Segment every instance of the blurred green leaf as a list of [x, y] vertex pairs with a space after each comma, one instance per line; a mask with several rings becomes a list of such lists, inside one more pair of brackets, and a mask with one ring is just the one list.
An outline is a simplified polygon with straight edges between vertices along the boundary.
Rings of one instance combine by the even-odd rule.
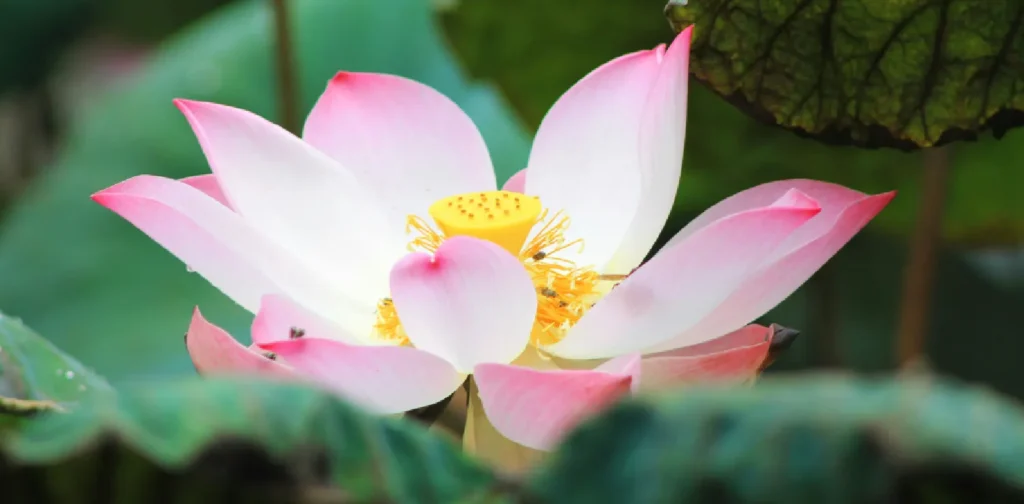
[[608, 0], [588, 2], [586, 9], [581, 10], [579, 5], [541, 0], [520, 0], [510, 3], [462, 1], [438, 2], [441, 22], [460, 59], [473, 75], [494, 80], [523, 119], [532, 127], [536, 127], [555, 100], [576, 81], [605, 61], [627, 52], [653, 47], [670, 39], [671, 33], [663, 19], [658, 18], [659, 9], [665, 2], [657, 0], [614, 1]]
[[20, 320], [0, 315], [0, 398], [13, 399], [0, 405], [0, 415], [5, 411], [25, 413], [34, 408], [42, 410], [51, 409], [44, 405], [50, 403], [72, 403], [110, 393], [111, 389], [105, 380], [26, 327]]
[[670, 0], [665, 11], [676, 30], [694, 25], [691, 70], [696, 77], [752, 115], [831, 143], [912, 148], [943, 144], [962, 139], [974, 139], [981, 130], [993, 128], [997, 137], [1024, 122], [1024, 35], [1020, 29], [1024, 16], [1024, 4], [1017, 0], [989, 0], [982, 5], [970, 0], [930, 1], [859, 0], [843, 2], [821, 0]]
[[583, 426], [561, 446], [549, 463], [539, 469], [531, 487], [538, 498], [561, 503], [627, 502], [638, 504], [663, 502], [789, 504], [892, 502], [911, 504], [967, 502], [974, 504], [1024, 502], [1024, 409], [987, 392], [924, 377], [880, 381], [821, 375], [807, 375], [780, 379], [765, 379], [753, 388], [696, 388], [673, 397], [625, 403]]
[[0, 314], [0, 434], [5, 434], [40, 413], [63, 412], [69, 406], [110, 394], [112, 390], [105, 380], [23, 325], [22, 321]]
[[128, 39], [146, 42], [162, 40], [201, 16], [233, 0], [149, 0], [142, 2], [131, 0], [94, 0], [99, 6], [102, 24], [104, 28]]
[[[176, 97], [214, 101], [240, 107], [272, 119], [276, 115], [269, 1], [251, 1], [230, 6], [169, 42], [136, 80], [96, 101], [86, 119], [75, 125], [64, 153], [15, 207], [0, 231], [0, 306], [24, 318], [66, 350], [115, 381], [194, 372], [181, 341], [193, 306], [198, 305], [214, 320], [239, 335], [248, 334], [250, 316], [125, 221], [89, 200], [90, 193], [142, 172], [176, 178], [210, 172], [197, 141], [171, 100]], [[364, 0], [292, 0], [302, 107], [308, 111], [331, 77], [340, 69], [395, 73], [430, 84], [452, 98], [467, 111], [482, 131], [502, 181], [526, 164], [527, 139], [492, 89], [470, 83], [459, 71], [440, 38], [425, 0], [368, 1]]]
[[[451, 45], [474, 76], [496, 82], [528, 125], [534, 128], [557, 98], [590, 70], [617, 56], [672, 41], [673, 33], [661, 13], [665, 3], [660, 0], [592, 0], [584, 10], [570, 3], [523, 0], [509, 3], [458, 1], [438, 11]], [[676, 212], [697, 212], [734, 193], [766, 181], [790, 178], [810, 178], [836, 182], [867, 192], [900, 191], [898, 196], [869, 228], [903, 234], [914, 227], [919, 195], [918, 183], [922, 170], [921, 155], [887, 150], [871, 150], [825, 145], [754, 120], [695, 82], [690, 87], [689, 114], [684, 169], [676, 204]], [[952, 154], [954, 163], [943, 234], [948, 239], [973, 245], [1018, 243], [1024, 236], [1024, 202], [1017, 190], [1024, 182], [1010, 167], [1024, 157], [1024, 132], [1012, 131], [1001, 142], [989, 138], [976, 142], [958, 144]]]
[[194, 378], [161, 386], [130, 389], [117, 396], [91, 402], [67, 414], [41, 416], [6, 441], [0, 453], [0, 482], [6, 502], [49, 502], [62, 503], [81, 502], [84, 495], [92, 502], [304, 502], [315, 503], [390, 502], [416, 503], [503, 502], [501, 483], [490, 470], [464, 457], [456, 446], [410, 423], [371, 417], [325, 393], [297, 385], [262, 381]]
[[47, 76], [60, 54], [87, 26], [93, 12], [91, 0], [6, 0], [0, 3], [0, 93], [16, 88], [24, 88], [37, 85]]
[[[825, 276], [816, 276], [781, 305], [762, 318], [761, 323], [775, 322], [802, 330], [801, 337], [768, 369], [769, 373], [797, 370], [822, 364], [822, 353], [833, 353], [843, 368], [873, 372], [890, 370], [896, 366], [896, 329], [899, 315], [902, 275], [907, 254], [904, 246], [884, 237], [863, 235], [850, 242], [826, 267], [830, 269]], [[1010, 251], [998, 252], [1004, 259], [988, 267], [975, 255], [944, 247], [938, 253], [926, 344], [927, 363], [937, 372], [988, 385], [1004, 393], [1024, 400], [1024, 383], [1021, 379], [1020, 356], [1024, 351], [1019, 312], [1024, 303], [1024, 275], [1021, 270], [1023, 262]], [[833, 323], [823, 320], [820, 314], [831, 311]]]

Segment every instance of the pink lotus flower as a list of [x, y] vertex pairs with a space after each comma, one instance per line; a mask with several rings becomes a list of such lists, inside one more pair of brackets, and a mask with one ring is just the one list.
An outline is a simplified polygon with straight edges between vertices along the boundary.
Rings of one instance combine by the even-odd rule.
[[266, 372], [311, 378], [373, 411], [395, 413], [429, 405], [449, 396], [472, 374], [486, 418], [505, 437], [530, 448], [547, 449], [580, 418], [633, 391], [713, 378], [747, 379], [755, 375], [764, 362], [771, 335], [766, 327], [747, 324], [787, 297], [889, 202], [893, 193], [871, 196], [831, 184], [800, 179], [769, 183], [732, 196], [704, 212], [640, 269], [670, 212], [679, 180], [685, 130], [689, 29], [669, 46], [624, 55], [598, 68], [565, 93], [546, 116], [534, 142], [528, 165], [498, 192], [486, 145], [469, 118], [451, 101], [429, 87], [397, 76], [342, 72], [333, 79], [309, 116], [301, 139], [248, 112], [222, 105], [181, 100], [176, 102], [195, 132], [214, 174], [178, 180], [139, 175], [93, 195], [96, 201], [123, 216], [256, 316], [252, 328], [253, 347], [246, 348], [195, 312], [186, 344], [200, 372]]

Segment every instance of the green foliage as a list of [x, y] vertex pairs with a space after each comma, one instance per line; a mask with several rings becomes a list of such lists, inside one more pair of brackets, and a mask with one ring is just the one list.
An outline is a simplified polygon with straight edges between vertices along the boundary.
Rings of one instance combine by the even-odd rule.
[[25, 88], [40, 84], [50, 71], [58, 56], [86, 27], [92, 12], [90, 0], [6, 0], [0, 4], [0, 94], [15, 88]]
[[808, 375], [764, 382], [753, 388], [700, 388], [670, 397], [626, 403], [595, 420], [570, 437], [531, 483], [532, 492], [545, 501], [564, 503], [627, 502], [636, 504], [678, 502], [683, 503], [786, 504], [892, 502], [904, 504], [961, 503], [975, 504], [1024, 502], [1024, 410], [986, 392], [922, 377], [882, 381]]
[[694, 25], [691, 71], [714, 90], [756, 117], [832, 142], [910, 149], [974, 137], [979, 130], [994, 128], [997, 136], [1022, 122], [1024, 107], [1024, 4], [1017, 0], [989, 0], [982, 5], [972, 0], [916, 0], [896, 2], [885, 0], [670, 0], [665, 12], [677, 30]]
[[72, 503], [91, 496], [91, 502], [120, 503], [156, 501], [193, 504], [219, 502], [298, 502], [321, 503], [372, 502], [434, 503], [504, 502], [502, 482], [488, 469], [464, 457], [457, 446], [410, 423], [371, 417], [320, 391], [297, 385], [249, 380], [204, 380], [196, 378], [155, 387], [143, 387], [82, 405], [71, 413], [46, 415], [30, 423], [7, 442], [0, 454], [0, 482], [6, 502], [37, 502]]
[[113, 391], [104, 379], [94, 373], [22, 324], [19, 320], [0, 314], [0, 434], [4, 434], [40, 413], [64, 411], [80, 402], [109, 394]]
[[[89, 200], [90, 193], [142, 172], [178, 178], [209, 171], [196, 139], [170, 100], [180, 97], [226, 103], [275, 119], [270, 2], [253, 1], [234, 4], [179, 35], [162, 49], [138, 78], [95, 102], [90, 114], [73, 128], [62, 156], [12, 210], [0, 232], [0, 306], [24, 318], [71, 354], [87, 362], [113, 381], [193, 372], [181, 341], [194, 305], [238, 335], [247, 334], [251, 317], [132, 226]], [[497, 167], [500, 181], [525, 165], [527, 140], [491, 89], [469, 83], [459, 71], [438, 35], [425, 0], [398, 0], [390, 2], [307, 0], [291, 2], [303, 110], [307, 112], [330, 78], [340, 69], [396, 73], [430, 84], [458, 102], [480, 126]]]
[[149, 0], [143, 3], [131, 0], [93, 0], [99, 7], [102, 27], [130, 40], [148, 42], [161, 41], [200, 16], [228, 3], [233, 0]]
[[111, 389], [105, 380], [23, 325], [22, 321], [0, 314], [0, 416], [5, 412], [26, 413], [35, 409], [50, 410], [56, 404], [69, 404], [109, 393]]
[[626, 52], [653, 47], [671, 35], [663, 21], [656, 16], [657, 10], [665, 2], [658, 0], [611, 1], [589, 2], [586, 9], [580, 9], [579, 5], [541, 0], [519, 0], [509, 3], [458, 1], [440, 9], [440, 19], [461, 61], [474, 75], [494, 80], [522, 118], [532, 127], [536, 127], [555, 100], [577, 80], [603, 62]]
[[67, 413], [49, 413], [28, 422], [0, 443], [0, 485], [6, 502], [108, 502], [286, 502], [319, 503], [386, 502], [680, 503], [795, 504], [886, 502], [913, 504], [968, 502], [975, 504], [1024, 502], [1024, 409], [987, 392], [922, 376], [877, 380], [821, 375], [762, 380], [756, 387], [703, 386], [672, 394], [627, 401], [587, 422], [524, 480], [504, 478], [460, 453], [458, 446], [408, 421], [371, 417], [323, 392], [308, 386], [247, 378], [191, 379], [125, 390], [119, 395], [97, 395]]

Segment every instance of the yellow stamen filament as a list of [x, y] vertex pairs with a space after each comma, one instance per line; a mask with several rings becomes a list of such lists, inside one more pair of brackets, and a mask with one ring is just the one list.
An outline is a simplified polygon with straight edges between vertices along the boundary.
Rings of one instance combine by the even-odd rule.
[[407, 247], [410, 252], [420, 250], [432, 253], [436, 251], [444, 240], [444, 236], [432, 228], [428, 222], [418, 216], [412, 215], [407, 216], [406, 233], [416, 235]]
[[380, 338], [398, 345], [409, 345], [409, 340], [398, 318], [393, 302], [390, 298], [385, 298], [377, 303], [377, 319], [374, 325], [375, 334]]
[[560, 252], [574, 246], [583, 247], [582, 239], [567, 240], [564, 235], [570, 224], [570, 219], [559, 212], [546, 219], [546, 212], [539, 218], [543, 223], [542, 227], [523, 249], [519, 256], [530, 275], [538, 292], [538, 302], [537, 315], [531, 335], [531, 342], [536, 346], [550, 345], [559, 341], [564, 335], [601, 296], [598, 286], [601, 278], [592, 268], [579, 268], [572, 261], [556, 256]]
[[[558, 256], [560, 252], [572, 247], [583, 247], [582, 239], [568, 240], [564, 235], [571, 221], [559, 211], [549, 217], [537, 198], [504, 191], [465, 194], [443, 199], [431, 206], [430, 213], [441, 230], [437, 231], [423, 217], [408, 216], [406, 231], [414, 235], [409, 244], [409, 250], [434, 253], [447, 237], [465, 235], [486, 239], [502, 246], [519, 257], [536, 287], [538, 302], [537, 314], [530, 341], [538, 347], [558, 342], [564, 335], [606, 291], [601, 289], [601, 281], [622, 281], [623, 275], [600, 275], [589, 267], [579, 268], [570, 260]], [[377, 305], [377, 319], [374, 329], [378, 337], [401, 344], [409, 343], [390, 298], [386, 298]], [[524, 244], [532, 229], [541, 226], [533, 238]], [[472, 207], [478, 215], [466, 211], [466, 207]]]

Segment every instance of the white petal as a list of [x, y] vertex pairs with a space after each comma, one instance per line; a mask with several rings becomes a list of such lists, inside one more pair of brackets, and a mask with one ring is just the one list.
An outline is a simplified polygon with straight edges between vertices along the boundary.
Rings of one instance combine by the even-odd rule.
[[640, 203], [629, 229], [617, 252], [608, 265], [603, 268], [604, 272], [627, 274], [639, 265], [652, 248], [667, 220], [674, 203], [681, 172], [686, 125], [688, 82], [688, 69], [691, 26], [679, 34], [660, 60], [660, 68], [645, 105], [640, 125], [639, 155], [642, 180]]
[[354, 176], [331, 159], [279, 127], [249, 112], [217, 104], [177, 100], [176, 103], [189, 120], [223, 191], [233, 208], [255, 227], [304, 260], [320, 274], [344, 288], [354, 297], [382, 298], [387, 292], [387, 272], [390, 266], [403, 252], [400, 229], [389, 228], [371, 193], [359, 184]]
[[185, 183], [161, 177], [143, 175], [127, 180], [93, 195], [94, 200], [125, 218], [242, 306], [253, 312], [257, 311], [262, 296], [268, 294], [285, 294], [310, 309], [347, 324], [362, 325], [361, 334], [368, 334], [375, 303], [363, 303], [351, 298], [335, 284], [327, 281], [294, 256], [254, 229], [239, 215], [199, 190]]
[[539, 196], [543, 205], [553, 211], [562, 211], [573, 220], [567, 236], [571, 239], [584, 238], [585, 247], [578, 257], [572, 257], [580, 266], [591, 265], [599, 268], [610, 260], [626, 235], [641, 200], [642, 178], [638, 151], [641, 116], [650, 89], [657, 76], [659, 68], [657, 49], [622, 56], [599, 67], [576, 84], [561, 97], [543, 119], [530, 154], [525, 190], [527, 194]]
[[430, 205], [439, 199], [462, 193], [495, 190], [495, 175], [484, 140], [470, 118], [451, 100], [429, 86], [398, 76], [372, 73], [340, 72], [330, 82], [308, 118], [303, 133], [304, 139], [348, 168], [370, 189], [376, 193], [389, 217], [402, 229], [409, 214], [425, 216]]

